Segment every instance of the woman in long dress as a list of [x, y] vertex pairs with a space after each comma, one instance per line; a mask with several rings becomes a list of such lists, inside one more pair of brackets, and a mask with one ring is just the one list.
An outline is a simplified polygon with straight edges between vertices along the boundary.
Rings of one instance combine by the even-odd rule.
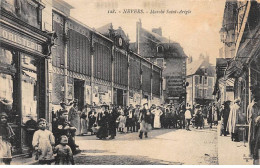
[[88, 116], [89, 108], [90, 107], [87, 103], [84, 107], [80, 116], [81, 129], [80, 130], [81, 135], [87, 134], [88, 132], [88, 126], [89, 120]]
[[98, 131], [96, 136], [98, 137], [96, 138], [102, 139], [106, 139], [108, 136], [108, 119], [109, 115], [108, 117], [109, 114], [107, 110], [105, 110], [105, 107], [107, 107], [103, 105], [101, 106], [102, 110], [101, 111], [98, 115], [97, 120], [98, 126], [100, 126], [99, 130]]
[[80, 133], [80, 114], [79, 116], [80, 112], [78, 110], [78, 101], [76, 98], [73, 102], [73, 106], [69, 109], [68, 119], [71, 125], [77, 129], [76, 131], [76, 135], [79, 135]]
[[161, 111], [159, 106], [156, 106], [158, 107], [150, 112], [154, 115], [154, 128], [161, 128], [160, 116], [164, 113]]

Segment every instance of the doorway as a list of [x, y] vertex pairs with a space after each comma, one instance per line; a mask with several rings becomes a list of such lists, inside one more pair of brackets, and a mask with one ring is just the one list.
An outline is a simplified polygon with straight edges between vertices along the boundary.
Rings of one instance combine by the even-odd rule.
[[123, 90], [121, 89], [117, 89], [117, 105], [121, 106], [125, 105], [123, 103]]
[[81, 112], [82, 111], [84, 104], [84, 87], [85, 81], [77, 79], [74, 79], [74, 98], [77, 99], [78, 99], [78, 108]]

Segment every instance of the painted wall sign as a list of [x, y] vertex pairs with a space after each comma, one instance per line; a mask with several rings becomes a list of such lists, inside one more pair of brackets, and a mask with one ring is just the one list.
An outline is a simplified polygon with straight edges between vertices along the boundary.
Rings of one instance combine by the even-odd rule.
[[22, 35], [18, 34], [13, 31], [6, 29], [2, 27], [0, 27], [0, 38], [2, 38], [15, 43], [28, 48], [36, 51], [42, 53], [43, 50], [41, 45], [36, 43], [36, 42]]

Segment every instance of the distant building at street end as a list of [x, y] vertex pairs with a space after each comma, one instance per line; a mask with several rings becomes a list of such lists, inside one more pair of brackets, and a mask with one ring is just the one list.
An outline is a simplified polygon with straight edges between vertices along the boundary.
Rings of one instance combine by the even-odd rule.
[[143, 28], [140, 20], [136, 26], [136, 43], [130, 43], [130, 48], [139, 54], [143, 57], [148, 59], [152, 62], [163, 68], [162, 75], [163, 79], [163, 93], [164, 103], [176, 103], [178, 104], [184, 101], [186, 96], [185, 86], [186, 78], [186, 61], [187, 57], [183, 50], [183, 49], [179, 43], [173, 41], [169, 38], [163, 37], [162, 31], [161, 27], [157, 28], [153, 28], [151, 32]]
[[209, 62], [209, 58], [208, 56], [200, 55], [200, 58], [187, 64], [187, 76], [186, 80], [189, 84], [186, 89], [187, 94], [187, 98], [186, 102], [192, 105], [196, 104], [207, 105], [212, 102], [214, 101], [215, 97], [213, 94], [215, 81], [215, 67], [211, 64]]

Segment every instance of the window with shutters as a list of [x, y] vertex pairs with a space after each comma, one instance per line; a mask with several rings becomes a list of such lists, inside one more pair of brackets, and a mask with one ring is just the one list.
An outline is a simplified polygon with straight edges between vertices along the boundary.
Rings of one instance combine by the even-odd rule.
[[209, 87], [213, 87], [214, 84], [213, 81], [214, 83], [213, 79], [215, 78], [211, 77], [208, 77], [208, 85]]
[[195, 76], [195, 84], [196, 86], [199, 82], [199, 77], [197, 76]]
[[204, 89], [204, 98], [208, 98], [209, 97], [208, 94], [208, 90], [206, 89]]
[[199, 83], [202, 84], [203, 82], [203, 76], [200, 76], [200, 80]]
[[207, 85], [208, 83], [208, 79], [206, 75], [204, 78], [204, 85]]

